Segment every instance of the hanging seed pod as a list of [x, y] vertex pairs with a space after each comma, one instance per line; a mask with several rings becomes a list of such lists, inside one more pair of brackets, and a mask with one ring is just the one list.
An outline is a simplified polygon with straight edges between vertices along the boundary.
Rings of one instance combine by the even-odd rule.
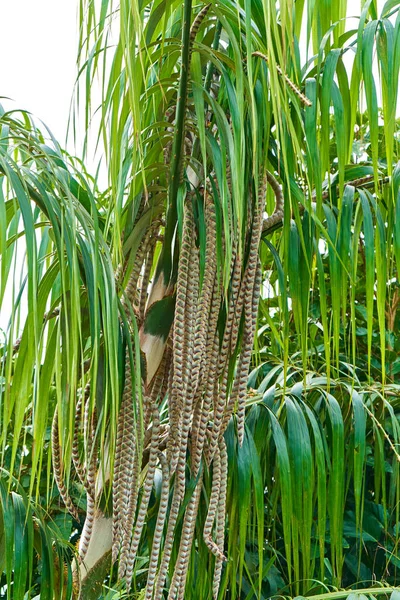
[[[234, 404], [237, 402], [238, 406], [238, 438], [241, 446], [244, 434], [244, 416], [247, 382], [248, 372], [250, 364], [254, 334], [253, 321], [253, 297], [259, 262], [258, 251], [261, 234], [262, 220], [262, 211], [265, 200], [265, 174], [260, 180], [257, 201], [255, 205], [254, 214], [249, 247], [249, 254], [244, 277], [242, 282], [241, 293], [243, 288], [244, 310], [244, 337], [233, 389], [225, 413], [222, 428], [224, 432], [232, 412]], [[258, 304], [259, 285], [258, 287], [256, 299]]]
[[96, 431], [97, 421], [95, 411], [90, 417], [90, 388], [85, 403], [85, 417], [84, 421], [87, 438], [87, 451], [88, 463], [86, 467], [86, 482], [85, 486], [87, 491], [86, 498], [87, 502], [85, 523], [82, 532], [79, 545], [79, 556], [82, 561], [86, 555], [92, 534], [95, 514], [95, 492], [97, 456], [96, 435]]
[[215, 208], [211, 198], [206, 194], [206, 237], [205, 260], [205, 269], [195, 329], [194, 340], [192, 369], [193, 377], [193, 393], [195, 393], [199, 384], [200, 374], [202, 370], [205, 356], [205, 348], [207, 329], [208, 331], [207, 322], [209, 317], [216, 269], [216, 223]]
[[125, 382], [120, 411], [118, 419], [116, 447], [114, 469], [113, 496], [113, 541], [112, 558], [114, 563], [122, 546], [124, 535], [124, 526], [128, 511], [132, 489], [137, 478], [134, 473], [136, 460], [135, 435], [135, 422], [133, 410], [132, 381], [131, 365], [130, 360], [129, 350], [128, 347], [126, 351], [125, 370]]
[[162, 485], [160, 498], [160, 502], [154, 534], [149, 565], [145, 595], [145, 600], [152, 600], [160, 549], [161, 546], [162, 536], [168, 506], [169, 490], [169, 470], [167, 461], [163, 453], [159, 451], [158, 456], [162, 470]]
[[[125, 484], [125, 501], [123, 517], [123, 527], [121, 545], [121, 551], [119, 565], [119, 577], [122, 578], [125, 574], [129, 559], [133, 526], [135, 519], [139, 490], [139, 479], [141, 468], [141, 454], [139, 451], [139, 441], [141, 438], [141, 424], [140, 419], [135, 419], [134, 409], [132, 403], [126, 413], [127, 430], [132, 432], [128, 438], [128, 442], [130, 449], [130, 457], [128, 453], [126, 460], [130, 462], [128, 474], [128, 478]], [[136, 399], [136, 391], [135, 393], [135, 401]]]
[[200, 466], [205, 440], [206, 431], [210, 416], [210, 412], [213, 402], [214, 391], [217, 375], [219, 348], [219, 334], [217, 329], [218, 311], [220, 300], [220, 293], [218, 289], [218, 283], [216, 280], [215, 285], [215, 293], [210, 316], [208, 337], [212, 344], [208, 344], [205, 369], [207, 375], [207, 379], [204, 391], [204, 396], [202, 406], [197, 406], [193, 421], [193, 425], [192, 468], [192, 472], [196, 476]]
[[213, 599], [217, 600], [219, 589], [222, 570], [222, 566], [224, 559], [225, 522], [226, 512], [226, 495], [227, 487], [228, 465], [226, 446], [225, 440], [222, 436], [219, 443], [220, 460], [221, 464], [221, 474], [220, 493], [217, 511], [216, 536], [216, 543], [219, 550], [219, 554], [216, 558], [213, 580]]
[[87, 493], [86, 510], [86, 516], [80, 539], [79, 544], [79, 557], [80, 561], [84, 560], [88, 549], [92, 534], [95, 514], [95, 500], [92, 494]]
[[[172, 550], [174, 540], [175, 528], [181, 502], [180, 491], [178, 486], [176, 483], [175, 485], [170, 510], [168, 516], [168, 525], [164, 543], [164, 545], [161, 562], [155, 585], [154, 600], [160, 600], [163, 598], [163, 590]], [[178, 476], [179, 471], [177, 469], [175, 477]]]
[[[276, 202], [274, 211], [272, 215], [263, 220], [262, 228], [263, 232], [268, 230], [272, 228], [283, 219], [284, 213], [284, 200], [282, 191], [280, 185], [273, 175], [268, 171], [266, 171], [266, 179], [271, 186], [274, 193]], [[265, 191], [264, 194], [265, 197]]]
[[220, 452], [217, 452], [212, 463], [213, 467], [213, 474], [211, 494], [209, 504], [206, 520], [203, 532], [204, 541], [211, 552], [223, 560], [225, 560], [224, 555], [220, 556], [220, 549], [212, 538], [212, 532], [216, 517], [218, 502], [220, 497], [221, 479], [221, 459]]
[[58, 422], [58, 410], [56, 406], [52, 424], [52, 455], [54, 478], [62, 500], [68, 511], [76, 521], [79, 521], [79, 515], [77, 509], [74, 505], [68, 491], [63, 478], [62, 459], [59, 439]]
[[149, 244], [149, 247], [146, 259], [145, 260], [145, 266], [141, 284], [141, 287], [139, 303], [139, 323], [143, 322], [145, 314], [145, 309], [147, 300], [151, 269], [152, 268], [155, 248], [157, 241], [157, 237], [153, 236]]
[[193, 337], [192, 333], [194, 317], [194, 307], [196, 300], [196, 288], [192, 278], [188, 285], [188, 277], [190, 262], [195, 253], [194, 244], [194, 225], [190, 206], [187, 201], [184, 208], [184, 217], [182, 243], [178, 274], [175, 314], [173, 332], [173, 348], [172, 375], [168, 394], [169, 400], [170, 430], [167, 446], [167, 455], [170, 462], [170, 472], [175, 472], [175, 482], [162, 558], [155, 586], [155, 598], [161, 598], [172, 549], [174, 539], [176, 523], [185, 488], [185, 476], [187, 437], [190, 424], [192, 393], [188, 394], [189, 378], [189, 368], [191, 352], [190, 341]]
[[219, 389], [215, 391], [214, 398], [214, 421], [211, 433], [209, 451], [209, 461], [211, 461], [217, 447], [223, 418], [226, 407], [228, 382], [229, 368], [229, 358], [234, 350], [231, 346], [232, 341], [231, 337], [234, 321], [236, 317], [236, 327], [239, 328], [239, 321], [237, 305], [240, 291], [241, 275], [242, 266], [240, 257], [237, 255], [232, 258], [233, 265], [231, 283], [231, 288], [224, 332], [221, 348], [219, 352], [218, 367], [218, 371], [217, 375], [221, 378]]
[[127, 563], [125, 576], [126, 582], [126, 589], [129, 590], [131, 586], [133, 570], [133, 567], [141, 537], [147, 513], [148, 505], [153, 484], [158, 452], [158, 445], [160, 426], [159, 414], [157, 406], [153, 404], [153, 428], [150, 454], [147, 474], [144, 483], [142, 496], [131, 544], [127, 558]]
[[211, 3], [204, 6], [199, 12], [196, 16], [192, 24], [190, 31], [190, 52], [192, 54], [194, 41], [199, 29], [205, 18], [208, 12], [211, 7]]
[[81, 429], [82, 413], [82, 406], [85, 405], [90, 393], [90, 382], [87, 384], [83, 393], [78, 399], [75, 412], [74, 433], [73, 437], [71, 454], [75, 470], [82, 485], [87, 489], [87, 485], [86, 470], [80, 456], [79, 441], [79, 437]]
[[[302, 93], [296, 85], [281, 68], [277, 63], [276, 65], [276, 69], [278, 73], [285, 81], [290, 88], [305, 106], [310, 107], [312, 106], [312, 102]], [[253, 56], [260, 57], [268, 63], [268, 57], [264, 54], [258, 51], [253, 52]]]
[[193, 219], [189, 203], [186, 202], [184, 208], [184, 216], [181, 248], [176, 289], [176, 299], [173, 332], [173, 366], [174, 370], [171, 393], [169, 399], [170, 434], [167, 450], [167, 455], [170, 462], [170, 468], [173, 473], [178, 458], [177, 451], [180, 447], [182, 423], [182, 413], [184, 396], [187, 385], [187, 372], [183, 361], [187, 355], [186, 343], [188, 338], [187, 328], [189, 325], [185, 309], [188, 284], [189, 267], [193, 233]]
[[146, 257], [152, 246], [156, 241], [157, 233], [160, 226], [160, 221], [156, 220], [147, 231], [136, 253], [134, 265], [127, 284], [122, 302], [124, 306], [133, 305], [137, 302], [138, 282]]
[[176, 598], [183, 598], [186, 584], [186, 580], [194, 531], [202, 485], [203, 472], [201, 472], [199, 479], [186, 508], [179, 550], [174, 572], [169, 591], [168, 600], [173, 600]]

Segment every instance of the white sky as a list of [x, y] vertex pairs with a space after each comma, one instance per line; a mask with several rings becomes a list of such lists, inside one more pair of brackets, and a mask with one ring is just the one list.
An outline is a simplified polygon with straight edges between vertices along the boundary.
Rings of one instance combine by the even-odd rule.
[[35, 117], [44, 121], [63, 147], [65, 138], [70, 104], [76, 73], [76, 60], [78, 35], [77, 26], [77, 0], [0, 0], [1, 19], [0, 52], [1, 59], [0, 80], [0, 95], [10, 97], [14, 102], [0, 100], [7, 109], [22, 108], [31, 112]]

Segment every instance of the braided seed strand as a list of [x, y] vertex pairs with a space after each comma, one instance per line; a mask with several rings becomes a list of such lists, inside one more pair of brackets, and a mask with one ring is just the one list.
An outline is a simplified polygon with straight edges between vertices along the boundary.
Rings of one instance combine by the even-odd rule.
[[62, 460], [58, 427], [58, 410], [56, 406], [52, 423], [52, 430], [51, 434], [52, 442], [52, 456], [54, 477], [61, 497], [65, 506], [74, 519], [79, 522], [79, 515], [77, 509], [74, 505], [68, 491], [63, 478]]
[[85, 428], [88, 434], [87, 443], [88, 466], [85, 470], [87, 474], [86, 477], [86, 515], [85, 522], [83, 527], [79, 545], [79, 556], [81, 561], [86, 556], [92, 534], [95, 514], [95, 489], [96, 475], [97, 453], [97, 447], [95, 444], [95, 440], [97, 420], [94, 412], [91, 418], [91, 426], [89, 427], [90, 390], [90, 388], [85, 403]]
[[156, 580], [154, 599], [159, 600], [163, 599], [163, 590], [170, 559], [174, 540], [174, 532], [181, 502], [179, 486], [175, 483], [171, 505], [168, 517], [168, 525], [164, 543], [163, 553], [159, 570]]
[[137, 290], [140, 274], [147, 255], [151, 248], [156, 242], [156, 235], [160, 225], [160, 221], [156, 220], [147, 231], [144, 236], [141, 244], [136, 253], [134, 265], [125, 290], [125, 295], [122, 301], [125, 306], [133, 306], [137, 299]]
[[112, 558], [114, 563], [123, 544], [125, 526], [129, 502], [129, 490], [132, 489], [132, 483], [134, 467], [136, 460], [135, 437], [135, 428], [134, 417], [132, 407], [132, 377], [129, 350], [127, 347], [125, 362], [125, 382], [120, 411], [118, 416], [116, 449], [114, 469], [113, 498], [113, 539]]
[[160, 425], [159, 413], [156, 404], [153, 405], [153, 422], [151, 446], [147, 474], [144, 483], [142, 496], [137, 518], [128, 557], [125, 577], [126, 579], [126, 589], [129, 590], [131, 586], [133, 571], [133, 567], [141, 537], [144, 525], [153, 484], [155, 471], [157, 462]]
[[270, 216], [263, 220], [262, 229], [263, 231], [267, 231], [272, 228], [283, 219], [284, 213], [284, 200], [282, 190], [279, 183], [271, 172], [266, 171], [266, 179], [271, 187], [274, 193], [275, 197], [275, 207], [274, 212]]
[[169, 459], [171, 472], [175, 470], [178, 458], [177, 448], [179, 452], [182, 430], [182, 412], [185, 392], [187, 385], [187, 371], [185, 367], [185, 355], [187, 358], [187, 350], [186, 345], [188, 337], [186, 329], [188, 325], [185, 311], [188, 283], [190, 257], [193, 238], [193, 219], [190, 208], [189, 202], [185, 202], [182, 238], [182, 244], [180, 253], [176, 294], [175, 315], [173, 329], [173, 365], [174, 369], [171, 394], [168, 399], [169, 404], [170, 432], [167, 449], [167, 455]]
[[245, 334], [234, 385], [223, 420], [222, 431], [224, 431], [229, 420], [235, 401], [238, 405], [238, 434], [239, 444], [242, 445], [244, 434], [244, 417], [248, 370], [250, 365], [252, 346], [254, 336], [253, 325], [253, 295], [259, 262], [258, 251], [261, 234], [262, 220], [262, 210], [265, 199], [265, 177], [263, 177], [258, 192], [258, 196], [253, 218], [253, 225], [251, 231], [249, 254], [244, 277], [241, 288], [241, 295], [244, 300], [244, 309], [245, 317], [244, 328]]
[[145, 600], [152, 600], [160, 549], [165, 520], [168, 506], [169, 490], [169, 470], [167, 460], [162, 452], [158, 451], [158, 455], [162, 470], [162, 485], [160, 498], [160, 502], [155, 529], [154, 533], [147, 580], [145, 595]]
[[[128, 438], [128, 443], [130, 450], [130, 455], [128, 454], [126, 460], [130, 462], [129, 478], [126, 484], [125, 490], [127, 502], [126, 502], [123, 525], [122, 547], [119, 565], [119, 577], [122, 578], [126, 571], [127, 566], [129, 562], [133, 524], [134, 524], [137, 505], [139, 488], [139, 479], [141, 468], [141, 456], [139, 450], [139, 441], [141, 437], [141, 423], [140, 419], [136, 419], [131, 401], [128, 407], [125, 417], [127, 424], [127, 430], [131, 432]], [[136, 399], [136, 391], [135, 393], [135, 401]]]
[[192, 372], [193, 382], [193, 391], [195, 394], [199, 383], [201, 370], [204, 359], [208, 318], [211, 304], [216, 268], [216, 221], [215, 208], [213, 203], [207, 195], [206, 202], [206, 237], [205, 260], [205, 269], [201, 294], [196, 321], [194, 340]]
[[[161, 582], [165, 576], [167, 566], [169, 562], [173, 542], [174, 530], [179, 510], [180, 505], [183, 499], [185, 490], [185, 477], [187, 445], [191, 421], [193, 398], [193, 376], [190, 369], [192, 362], [192, 349], [193, 331], [195, 319], [195, 308], [197, 304], [198, 286], [198, 277], [193, 276], [188, 280], [186, 301], [185, 308], [185, 319], [186, 323], [185, 332], [185, 338], [183, 364], [186, 385], [182, 416], [182, 429], [180, 443], [178, 462], [176, 470], [174, 494], [171, 507], [162, 563], [160, 569], [159, 580], [157, 584], [156, 594], [160, 592], [161, 586]], [[194, 235], [192, 238], [192, 244], [190, 252], [190, 263], [194, 271], [191, 275], [196, 275], [198, 270], [198, 254], [195, 245]]]
[[196, 477], [200, 466], [204, 445], [206, 432], [210, 414], [214, 393], [215, 384], [217, 376], [219, 345], [219, 334], [217, 328], [218, 310], [220, 299], [220, 294], [216, 291], [215, 295], [216, 301], [213, 301], [212, 310], [210, 317], [209, 339], [213, 342], [209, 345], [206, 359], [207, 361], [207, 379], [204, 391], [203, 405], [200, 407], [200, 401], [197, 406], [199, 407], [194, 416], [193, 429], [193, 448], [192, 471]]
[[80, 454], [79, 443], [79, 438], [82, 414], [82, 405], [84, 400], [86, 400], [86, 389], [89, 385], [89, 394], [90, 392], [90, 384], [87, 384], [82, 399], [82, 396], [79, 397], [76, 405], [75, 416], [74, 430], [71, 453], [72, 458], [75, 470], [82, 485], [85, 486], [86, 482], [86, 475], [85, 468], [81, 460]]
[[225, 559], [224, 554], [225, 527], [226, 507], [227, 478], [228, 472], [228, 464], [226, 446], [225, 440], [222, 436], [219, 443], [219, 447], [221, 466], [221, 471], [220, 494], [218, 502], [216, 529], [216, 542], [219, 552], [215, 563], [213, 581], [213, 599], [217, 600], [219, 589], [222, 570], [222, 565]]
[[195, 291], [188, 283], [190, 259], [193, 255], [194, 233], [193, 229], [194, 225], [189, 203], [185, 202], [181, 253], [179, 264], [173, 334], [173, 347], [172, 374], [168, 396], [170, 420], [170, 430], [167, 447], [167, 455], [170, 466], [170, 475], [176, 470], [174, 490], [169, 515], [168, 524], [161, 563], [156, 582], [155, 593], [155, 598], [161, 598], [173, 544], [175, 527], [185, 488], [185, 476], [188, 417], [190, 418], [190, 398], [187, 393], [189, 377], [189, 354], [192, 350], [188, 346], [188, 342], [192, 338], [191, 331], [193, 324], [193, 307]]
[[239, 296], [241, 279], [241, 273], [242, 265], [238, 254], [235, 259], [232, 274], [231, 292], [229, 300], [229, 304], [222, 344], [219, 355], [218, 377], [221, 377], [221, 383], [215, 395], [214, 412], [214, 421], [211, 433], [209, 452], [209, 459], [211, 462], [217, 447], [224, 413], [226, 406], [229, 369], [229, 358], [234, 348], [231, 347], [231, 333], [236, 315], [236, 327], [239, 328], [239, 321], [238, 312], [236, 308]]
[[212, 538], [212, 532], [216, 516], [218, 504], [220, 496], [221, 480], [221, 459], [220, 452], [216, 452], [213, 462], [213, 473], [211, 493], [207, 515], [203, 533], [204, 541], [211, 552], [223, 560], [225, 560], [224, 554], [221, 556], [219, 547]]
[[199, 479], [193, 492], [185, 512], [184, 522], [182, 528], [181, 540], [177, 559], [168, 595], [168, 600], [173, 600], [178, 593], [178, 598], [183, 598], [186, 582], [190, 554], [190, 550], [192, 543], [202, 485], [203, 472], [201, 472]]
[[140, 296], [139, 301], [139, 323], [143, 322], [145, 314], [145, 310], [148, 294], [148, 289], [150, 278], [151, 269], [153, 264], [153, 260], [154, 256], [157, 239], [156, 236], [153, 236], [149, 245], [147, 256], [145, 262], [145, 267], [142, 279], [141, 286]]
[[[282, 69], [277, 63], [276, 66], [276, 70], [278, 73], [285, 81], [290, 88], [305, 106], [310, 107], [312, 106], [312, 102], [302, 93], [296, 85]], [[268, 63], [268, 57], [264, 54], [258, 51], [253, 52], [253, 56], [260, 57]]]

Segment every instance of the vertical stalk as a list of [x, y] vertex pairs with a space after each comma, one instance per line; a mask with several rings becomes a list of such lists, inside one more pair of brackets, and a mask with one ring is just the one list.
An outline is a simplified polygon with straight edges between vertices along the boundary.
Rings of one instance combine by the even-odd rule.
[[170, 177], [168, 194], [169, 204], [167, 214], [163, 254], [160, 265], [164, 273], [165, 282], [168, 283], [170, 278], [172, 269], [171, 258], [171, 247], [177, 219], [177, 200], [180, 181], [181, 163], [183, 155], [186, 103], [190, 64], [190, 39], [192, 0], [184, 0], [183, 7], [182, 45], [181, 60], [181, 69], [178, 93], [176, 112], [175, 129], [172, 150], [172, 155], [170, 169]]

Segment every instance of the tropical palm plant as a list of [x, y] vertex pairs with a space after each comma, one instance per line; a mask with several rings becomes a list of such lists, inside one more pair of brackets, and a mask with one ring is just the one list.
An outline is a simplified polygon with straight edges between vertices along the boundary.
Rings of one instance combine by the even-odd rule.
[[[105, 148], [109, 186], [103, 193], [78, 161], [44, 138], [27, 114], [1, 113], [0, 300], [13, 297], [1, 364], [2, 451], [5, 481], [1, 488], [5, 593], [16, 600], [39, 591], [42, 598], [78, 596], [88, 598], [130, 595], [146, 598], [254, 598], [322, 592], [329, 586], [351, 585], [367, 571], [377, 577], [370, 549], [363, 553], [369, 504], [381, 505], [386, 552], [378, 577], [395, 586], [399, 532], [398, 413], [398, 274], [400, 262], [400, 206], [396, 111], [400, 57], [398, 2], [386, 2], [378, 20], [375, 2], [365, 2], [355, 30], [346, 30], [347, 3], [224, 0], [196, 6], [190, 1], [121, 2], [118, 8], [106, 1], [80, 3], [80, 75], [76, 94], [78, 110], [83, 96], [87, 130], [95, 112], [101, 116], [96, 138]], [[80, 536], [77, 550], [65, 543], [53, 518], [58, 498], [68, 510], [64, 534], [71, 541]], [[250, 381], [257, 394], [246, 389], [258, 321], [261, 328]], [[348, 553], [342, 549], [346, 522], [356, 540]], [[92, 90], [99, 75], [101, 100], [92, 112]], [[374, 497], [369, 495], [371, 451], [374, 457]], [[259, 298], [262, 279], [269, 283], [269, 298]], [[307, 37], [305, 54], [298, 45], [301, 33]], [[269, 387], [281, 375], [281, 392]], [[344, 66], [348, 54], [355, 55], [352, 66]], [[374, 593], [391, 593], [383, 584]], [[22, 262], [22, 280], [15, 277]]]

